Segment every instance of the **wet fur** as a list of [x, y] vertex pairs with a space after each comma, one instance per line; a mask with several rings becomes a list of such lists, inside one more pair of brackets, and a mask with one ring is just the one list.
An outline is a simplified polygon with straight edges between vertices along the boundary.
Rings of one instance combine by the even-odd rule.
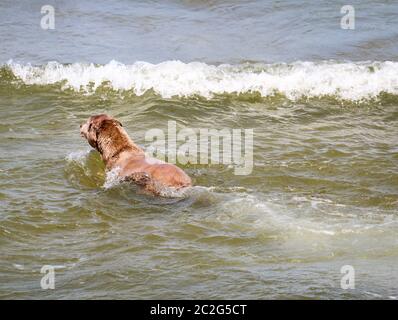
[[184, 171], [173, 164], [169, 164], [154, 158], [147, 157], [142, 149], [134, 143], [122, 126], [120, 122], [104, 114], [90, 117], [87, 122], [81, 125], [80, 133], [85, 138], [92, 147], [99, 151], [108, 171], [120, 167], [119, 176], [122, 180], [132, 182], [140, 186], [146, 191], [156, 195], [160, 195], [163, 188], [172, 188], [177, 190], [188, 187], [192, 185], [190, 177]]

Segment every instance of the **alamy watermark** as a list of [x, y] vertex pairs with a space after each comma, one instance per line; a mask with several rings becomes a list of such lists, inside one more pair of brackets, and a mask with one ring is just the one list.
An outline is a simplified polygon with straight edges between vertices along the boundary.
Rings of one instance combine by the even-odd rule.
[[41, 14], [43, 15], [40, 22], [40, 25], [43, 30], [47, 30], [51, 29], [51, 30], [55, 29], [55, 10], [53, 6], [49, 5], [45, 5], [41, 7]]
[[[355, 289], [355, 268], [351, 265], [345, 265], [341, 267], [340, 271], [343, 275], [340, 281], [340, 285], [343, 290]], [[55, 267], [51, 265], [43, 265], [40, 272], [45, 275], [41, 278], [40, 285], [43, 290], [55, 289]]]
[[43, 290], [51, 289], [55, 289], [55, 267], [51, 265], [44, 265], [41, 269], [41, 273], [45, 275], [41, 278], [40, 285]]
[[175, 121], [168, 121], [167, 134], [161, 129], [154, 128], [146, 132], [145, 137], [145, 141], [151, 143], [146, 152], [148, 155], [173, 164], [201, 164], [205, 165], [212, 164], [221, 164], [233, 167], [235, 175], [247, 175], [251, 173], [253, 169], [253, 129], [235, 129], [225, 128], [221, 129], [195, 128], [183, 128], [177, 132], [177, 125]]
[[355, 289], [355, 270], [353, 266], [351, 265], [345, 265], [341, 267], [340, 272], [345, 275], [341, 278], [340, 284], [342, 289], [344, 290], [351, 289]]
[[340, 23], [341, 29], [349, 30], [354, 30], [355, 28], [355, 8], [351, 5], [345, 5], [340, 9], [340, 13], [344, 15], [341, 19]]
[[[355, 10], [354, 6], [350, 5], [345, 5], [341, 7], [340, 12], [343, 16], [341, 17], [340, 24], [341, 29], [350, 30], [355, 30]], [[40, 25], [43, 30], [51, 30], [55, 29], [55, 8], [51, 5], [43, 5], [41, 8], [41, 14], [43, 15], [40, 21]]]

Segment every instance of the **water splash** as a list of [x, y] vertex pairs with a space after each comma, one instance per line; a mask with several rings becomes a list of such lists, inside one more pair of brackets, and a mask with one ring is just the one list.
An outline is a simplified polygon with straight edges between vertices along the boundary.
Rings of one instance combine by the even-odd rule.
[[91, 149], [86, 149], [88, 150], [84, 150], [74, 151], [70, 153], [66, 156], [66, 160], [69, 162], [75, 162], [82, 166], [84, 165], [90, 152], [91, 152]]
[[119, 168], [121, 167], [116, 167], [111, 170], [107, 171], [106, 172], [106, 176], [105, 181], [103, 187], [105, 189], [109, 189], [114, 187], [120, 184], [121, 183], [121, 179], [119, 175], [121, 169]]

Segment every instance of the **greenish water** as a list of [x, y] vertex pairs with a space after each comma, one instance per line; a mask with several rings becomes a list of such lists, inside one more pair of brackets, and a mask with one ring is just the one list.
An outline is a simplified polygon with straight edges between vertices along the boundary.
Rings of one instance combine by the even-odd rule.
[[[40, 30], [40, 1], [4, 1], [0, 5], [0, 299], [223, 299], [398, 299], [398, 87], [397, 4], [392, 1], [352, 1], [357, 13], [356, 30], [341, 30], [340, 7], [346, 3], [310, 1], [161, 1], [48, 1], [55, 9], [55, 30]], [[179, 164], [192, 178], [195, 186], [187, 198], [156, 198], [139, 194], [133, 186], [115, 183], [107, 175], [100, 157], [79, 135], [79, 125], [91, 115], [105, 112], [120, 120], [131, 137], [144, 148], [150, 148], [144, 134], [155, 127], [167, 131], [168, 120], [176, 121], [177, 128], [254, 129], [253, 170], [249, 175], [235, 175], [233, 167], [226, 165]], [[45, 265], [55, 266], [55, 290], [41, 290], [41, 269]], [[351, 265], [355, 270], [355, 289], [341, 289], [341, 267]]]
[[[0, 89], [1, 204], [0, 240], [2, 253], [0, 263], [1, 279], [0, 290], [2, 298], [308, 298], [374, 298], [370, 293], [379, 294], [384, 298], [396, 295], [398, 176], [398, 151], [396, 142], [398, 118], [397, 99], [392, 95], [377, 102], [345, 105], [335, 99], [327, 98], [293, 102], [283, 97], [264, 98], [254, 95], [225, 95], [212, 98], [162, 98], [150, 92], [139, 97], [107, 90], [89, 95], [61, 89], [58, 85], [42, 86], [10, 85], [10, 80], [3, 76]], [[254, 128], [254, 169], [249, 176], [237, 176], [227, 166], [183, 165], [198, 187], [191, 196], [183, 200], [159, 199], [137, 194], [129, 185], [116, 185], [106, 190], [104, 167], [99, 157], [79, 136], [78, 127], [89, 115], [107, 111], [121, 121], [133, 139], [145, 147], [145, 130], [166, 127], [171, 116], [180, 127], [209, 128]], [[356, 268], [356, 289], [347, 291], [340, 289], [340, 267], [349, 264]], [[56, 265], [56, 289], [45, 291], [40, 289], [41, 265]]]

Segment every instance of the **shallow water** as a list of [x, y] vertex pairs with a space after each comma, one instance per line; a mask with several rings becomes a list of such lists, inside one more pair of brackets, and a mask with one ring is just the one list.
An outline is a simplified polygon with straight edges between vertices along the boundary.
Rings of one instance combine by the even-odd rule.
[[[110, 4], [103, 2], [53, 2], [58, 13], [55, 30], [40, 30], [40, 2], [0, 3], [1, 30], [0, 35], [0, 186], [0, 298], [66, 298], [85, 299], [110, 298], [239, 298], [398, 299], [398, 225], [398, 79], [396, 3], [385, 0], [375, 5], [365, 1], [355, 3], [358, 17], [356, 30], [339, 29], [340, 5], [316, 5], [310, 1], [291, 2], [171, 1], [161, 5], [150, 2], [117, 1]], [[79, 135], [79, 125], [91, 115], [105, 111], [117, 118], [136, 142], [146, 148], [145, 133], [154, 128], [167, 129], [167, 121], [175, 120], [178, 128], [254, 128], [254, 167], [250, 175], [235, 175], [233, 167], [224, 165], [179, 164], [193, 179], [196, 186], [185, 199], [157, 198], [141, 194], [132, 186], [115, 183], [106, 173], [100, 157]], [[41, 290], [42, 265], [53, 265], [56, 269], [56, 290]], [[340, 284], [344, 264], [355, 267], [355, 290], [343, 290]]]

